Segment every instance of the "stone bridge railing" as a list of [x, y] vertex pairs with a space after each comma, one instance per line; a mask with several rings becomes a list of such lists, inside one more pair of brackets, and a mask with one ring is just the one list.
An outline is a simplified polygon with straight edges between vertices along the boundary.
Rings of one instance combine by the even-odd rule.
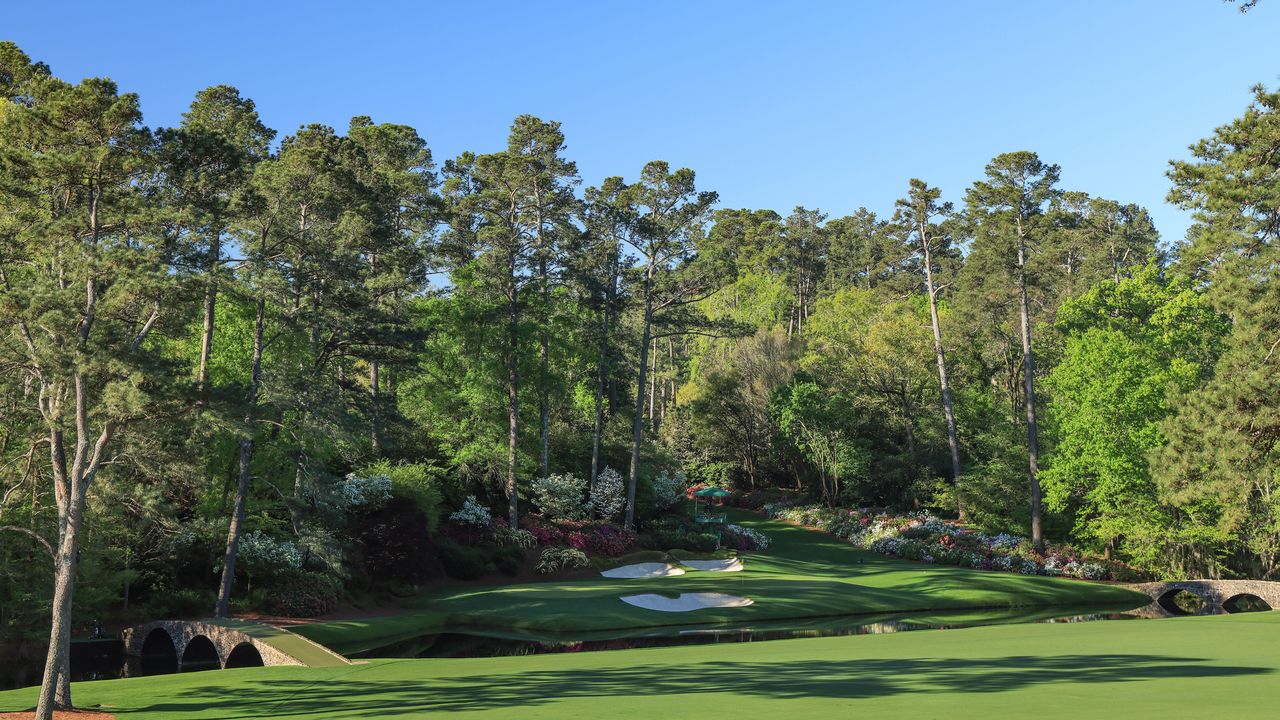
[[1260, 599], [1273, 609], [1280, 609], [1280, 582], [1255, 580], [1222, 580], [1199, 579], [1195, 580], [1156, 582], [1133, 584], [1129, 587], [1150, 596], [1154, 602], [1141, 612], [1154, 617], [1168, 617], [1188, 614], [1173, 603], [1173, 596], [1182, 591], [1197, 595], [1203, 602], [1203, 606], [1196, 614], [1217, 614], [1228, 611], [1225, 607], [1229, 602], [1241, 596], [1252, 596]]
[[214, 660], [210, 655], [210, 644], [219, 668], [243, 665], [305, 665], [302, 661], [263, 641], [239, 629], [205, 621], [189, 621], [171, 620], [153, 622], [126, 629], [122, 634], [125, 655], [138, 657], [166, 654], [170, 643], [179, 669], [184, 665], [209, 664]]

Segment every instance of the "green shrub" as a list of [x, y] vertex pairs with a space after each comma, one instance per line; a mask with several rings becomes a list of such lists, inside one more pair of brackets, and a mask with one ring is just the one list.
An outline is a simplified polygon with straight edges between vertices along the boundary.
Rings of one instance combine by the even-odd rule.
[[451, 577], [464, 580], [476, 579], [493, 571], [492, 564], [484, 552], [476, 548], [465, 546], [447, 538], [442, 538], [439, 544], [440, 558], [446, 573]]
[[641, 547], [652, 550], [667, 551], [680, 549], [698, 552], [710, 552], [717, 549], [718, 539], [716, 534], [665, 526], [658, 526], [651, 529], [649, 533], [641, 536], [639, 540]]
[[393, 495], [413, 500], [426, 518], [429, 532], [434, 532], [438, 528], [442, 510], [443, 487], [448, 483], [447, 476], [444, 470], [434, 465], [419, 463], [393, 463], [386, 460], [382, 460], [362, 468], [361, 473], [367, 475], [385, 475], [391, 479]]
[[216, 595], [210, 590], [205, 590], [186, 587], [155, 593], [152, 602], [158, 615], [162, 617], [204, 617], [216, 601]]
[[428, 522], [419, 505], [410, 499], [395, 494], [389, 503], [375, 512], [363, 515], [354, 523], [351, 533], [360, 551], [360, 561], [357, 565], [357, 572], [362, 572], [359, 579], [368, 585], [416, 585], [439, 577], [441, 571], [436, 548], [427, 529]]
[[684, 469], [687, 475], [687, 479], [690, 484], [704, 484], [716, 487], [728, 488], [732, 486], [735, 473], [739, 471], [739, 465], [734, 462], [725, 461], [719, 462], [698, 462], [694, 461], [687, 464]]
[[342, 594], [342, 584], [331, 576], [311, 571], [289, 569], [273, 575], [266, 587], [254, 594], [259, 609], [274, 614], [292, 617], [314, 617], [329, 612]]
[[667, 552], [656, 550], [643, 550], [618, 557], [606, 558], [592, 558], [593, 565], [601, 570], [606, 570], [626, 565], [638, 563], [667, 562], [669, 558]]
[[711, 552], [717, 549], [718, 545], [718, 538], [716, 534], [710, 533], [692, 533], [687, 536], [685, 547], [686, 549], [698, 552]]
[[494, 549], [491, 555], [493, 563], [500, 572], [507, 575], [517, 575], [524, 564], [525, 560], [525, 552], [522, 548], [514, 546], [505, 546]]
[[531, 549], [537, 545], [538, 541], [534, 533], [526, 529], [498, 526], [493, 529], [493, 541], [500, 546], [507, 546], [525, 549]]
[[538, 573], [548, 574], [567, 569], [587, 567], [590, 563], [586, 555], [580, 550], [573, 548], [545, 548], [541, 554], [537, 568]]
[[737, 552], [729, 549], [724, 549], [707, 552], [698, 552], [680, 549], [675, 549], [670, 552], [671, 557], [681, 561], [686, 560], [722, 560], [737, 557]]

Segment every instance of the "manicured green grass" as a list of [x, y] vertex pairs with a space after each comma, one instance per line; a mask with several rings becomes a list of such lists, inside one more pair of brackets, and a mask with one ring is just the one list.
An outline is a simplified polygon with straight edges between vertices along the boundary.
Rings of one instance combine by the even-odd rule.
[[[766, 532], [774, 541], [770, 551], [745, 555], [745, 571], [733, 573], [690, 572], [682, 576], [650, 579], [613, 579], [601, 577], [519, 584], [458, 586], [421, 595], [403, 604], [409, 614], [295, 627], [295, 631], [343, 653], [357, 653], [446, 626], [505, 631], [550, 632], [581, 632], [650, 627], [673, 624], [777, 620], [855, 614], [1021, 607], [1115, 605], [1133, 608], [1150, 602], [1146, 597], [1120, 587], [1065, 579], [987, 572], [901, 561], [862, 551], [826, 535], [741, 511], [731, 511], [731, 520]], [[666, 613], [633, 607], [618, 600], [623, 594], [676, 592], [715, 591], [750, 597], [756, 602], [750, 607], [700, 610], [692, 613]]]
[[[100, 704], [124, 720], [235, 720], [245, 718], [331, 719], [506, 718], [930, 718], [998, 720], [1108, 718], [1269, 717], [1280, 704], [1280, 612], [1215, 617], [1003, 626], [848, 637], [465, 660], [389, 660], [342, 668], [256, 668], [76, 684], [74, 694], [80, 706]], [[0, 693], [0, 711], [30, 708], [36, 689]]]
[[262, 623], [228, 618], [220, 619], [215, 618], [203, 620], [207, 623], [234, 628], [289, 655], [310, 668], [344, 666], [348, 664], [344, 658], [310, 640], [283, 629]]

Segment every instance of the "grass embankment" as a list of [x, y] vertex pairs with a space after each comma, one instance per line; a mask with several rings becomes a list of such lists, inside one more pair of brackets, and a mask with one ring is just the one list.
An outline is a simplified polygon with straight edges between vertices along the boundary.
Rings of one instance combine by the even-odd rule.
[[[291, 629], [342, 653], [358, 653], [446, 627], [541, 633], [605, 631], [687, 623], [750, 622], [857, 614], [1048, 606], [1077, 607], [1106, 604], [1133, 607], [1150, 602], [1146, 597], [1121, 587], [1066, 579], [978, 571], [897, 560], [859, 550], [827, 535], [741, 511], [730, 511], [730, 520], [766, 532], [774, 542], [768, 552], [745, 555], [743, 571], [731, 573], [690, 572], [682, 576], [650, 579], [615, 579], [595, 577], [504, 585], [452, 586], [404, 601], [404, 612], [391, 616], [308, 624]], [[746, 608], [706, 609], [691, 613], [666, 613], [633, 607], [618, 600], [621, 595], [639, 593], [675, 593], [699, 591], [723, 592], [752, 598], [756, 603]]]
[[349, 664], [346, 659], [315, 643], [317, 642], [280, 628], [257, 622], [226, 618], [212, 618], [202, 622], [236, 629], [254, 638], [283, 652], [309, 667], [315, 668], [344, 666]]
[[[100, 705], [123, 720], [235, 720], [243, 718], [289, 718], [293, 720], [462, 717], [469, 718], [658, 718], [896, 717], [998, 720], [1046, 719], [1265, 716], [1280, 703], [1280, 612], [1161, 620], [1025, 625], [722, 645], [687, 646], [610, 652], [456, 660], [388, 660], [341, 668], [255, 668], [76, 684], [75, 697], [82, 706]], [[37, 693], [34, 688], [0, 694], [0, 711], [31, 707]]]

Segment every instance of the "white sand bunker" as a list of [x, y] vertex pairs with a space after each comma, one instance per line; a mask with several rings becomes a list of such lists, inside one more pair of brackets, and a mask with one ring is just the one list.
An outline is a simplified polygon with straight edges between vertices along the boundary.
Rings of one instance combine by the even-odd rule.
[[718, 560], [682, 560], [680, 564], [696, 570], [714, 572], [738, 572], [743, 570], [743, 564], [739, 558], [735, 557], [733, 558]]
[[700, 609], [742, 607], [752, 605], [754, 601], [748, 598], [721, 593], [702, 592], [682, 593], [677, 597], [673, 598], [657, 594], [645, 594], [626, 596], [619, 598], [624, 602], [641, 608], [665, 612], [686, 612]]
[[600, 575], [611, 578], [651, 578], [677, 576], [685, 574], [684, 570], [665, 563], [641, 563], [626, 565], [603, 571]]

